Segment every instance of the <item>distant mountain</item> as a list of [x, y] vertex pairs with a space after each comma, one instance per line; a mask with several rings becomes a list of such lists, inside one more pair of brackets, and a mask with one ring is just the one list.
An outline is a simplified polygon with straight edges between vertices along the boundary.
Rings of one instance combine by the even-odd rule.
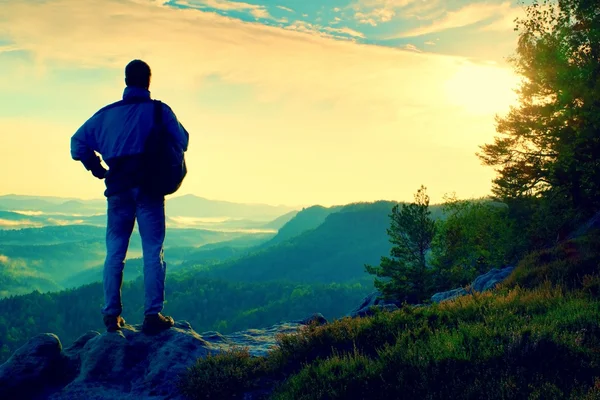
[[[181, 197], [168, 198], [166, 202], [167, 222], [170, 227], [181, 228], [193, 228], [217, 230], [251, 230], [276, 231], [294, 216], [294, 208], [286, 206], [275, 206], [260, 204], [246, 204], [211, 200], [191, 195], [179, 196]], [[66, 198], [11, 195], [0, 196], [0, 229], [4, 229], [74, 224], [105, 226], [106, 222], [106, 199], [85, 200]]]
[[63, 213], [74, 214], [81, 213], [92, 214], [100, 212], [105, 212], [106, 204], [106, 200], [82, 200], [78, 199], [40, 196], [10, 195], [0, 196], [0, 210], [13, 211], [33, 211], [49, 213]]
[[105, 214], [107, 205], [106, 200], [90, 200], [86, 201], [78, 200], [69, 200], [49, 208], [47, 211], [51, 213], [76, 214], [82, 215]]
[[328, 208], [316, 205], [302, 210], [296, 213], [296, 215], [280, 228], [277, 235], [270, 241], [264, 244], [263, 247], [267, 247], [284, 241], [299, 235], [304, 232], [316, 228], [323, 223], [328, 216], [333, 213], [341, 210], [343, 207], [340, 206]]
[[210, 200], [192, 195], [187, 195], [183, 196], [171, 198], [167, 201], [167, 214], [185, 217], [205, 217], [203, 218], [216, 217], [243, 218], [257, 220], [263, 220], [267, 221], [281, 216], [294, 210], [294, 207], [282, 206], [275, 206], [260, 204], [245, 204], [221, 201]]
[[[390, 246], [386, 230], [389, 226], [389, 215], [394, 203], [388, 202], [375, 202], [349, 205], [331, 210], [322, 223], [315, 228], [267, 247], [263, 246], [258, 250], [238, 259], [217, 265], [197, 273], [214, 278], [242, 281], [260, 281], [281, 280], [299, 282], [350, 282], [364, 279], [368, 275], [364, 271], [364, 263], [378, 263], [381, 256], [389, 254]], [[313, 223], [327, 213], [327, 209], [317, 208], [307, 212], [309, 217], [304, 227], [308, 227], [308, 220]], [[290, 228], [290, 235], [301, 230]], [[302, 219], [300, 213], [296, 217]]]
[[264, 229], [272, 229], [279, 230], [283, 227], [298, 214], [298, 211], [292, 211], [288, 213], [281, 216], [277, 218], [272, 221], [262, 225], [260, 226]]
[[66, 226], [51, 226], [39, 228], [12, 229], [4, 230], [0, 230], [0, 245], [20, 245], [26, 247], [36, 245], [50, 245], [84, 241], [87, 240], [94, 240], [103, 241], [105, 236], [105, 229], [101, 227], [82, 225], [68, 225]]

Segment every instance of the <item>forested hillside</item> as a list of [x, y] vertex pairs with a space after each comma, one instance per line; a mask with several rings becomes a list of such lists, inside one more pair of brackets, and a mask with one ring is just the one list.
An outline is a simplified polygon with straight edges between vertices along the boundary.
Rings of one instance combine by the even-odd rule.
[[[341, 317], [355, 306], [356, 301], [372, 290], [371, 281], [344, 285], [336, 284], [309, 284], [274, 282], [248, 283], [200, 278], [185, 278], [175, 275], [167, 277], [165, 313], [179, 320], [188, 320], [198, 332], [214, 330], [224, 333], [253, 327], [257, 328], [284, 321], [304, 318], [313, 313], [320, 312], [328, 318]], [[102, 287], [100, 282], [75, 289], [54, 293], [35, 293], [0, 300], [0, 363], [29, 338], [39, 333], [52, 332], [58, 335], [65, 344], [70, 343], [88, 330], [104, 331], [100, 310], [103, 300]], [[144, 295], [142, 279], [133, 282], [125, 283], [123, 287], [124, 316], [129, 323], [142, 323]]]
[[[208, 276], [243, 281], [261, 281], [280, 280], [306, 282], [351, 282], [365, 277], [364, 264], [378, 261], [380, 256], [389, 252], [389, 244], [386, 232], [389, 222], [389, 215], [392, 206], [392, 202], [379, 202], [375, 203], [351, 205], [327, 215], [319, 226], [233, 261], [214, 266], [204, 272]], [[294, 219], [287, 224], [295, 224]], [[296, 218], [302, 218], [301, 212]], [[311, 227], [310, 222], [305, 227]]]

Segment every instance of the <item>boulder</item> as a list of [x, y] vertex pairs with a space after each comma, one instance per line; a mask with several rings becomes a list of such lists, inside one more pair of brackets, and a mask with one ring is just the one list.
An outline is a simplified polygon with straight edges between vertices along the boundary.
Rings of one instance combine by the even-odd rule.
[[52, 334], [40, 334], [31, 339], [14, 353], [4, 364], [0, 365], [0, 399], [34, 398], [43, 393], [44, 388], [60, 385], [64, 380], [63, 374], [68, 371], [64, 368], [65, 360], [62, 353], [62, 348], [59, 338]]
[[432, 303], [439, 303], [445, 301], [451, 300], [461, 296], [467, 295], [469, 293], [463, 288], [459, 288], [451, 290], [434, 294], [431, 298]]
[[437, 293], [430, 298], [433, 303], [438, 303], [455, 299], [473, 292], [484, 292], [493, 289], [510, 275], [514, 269], [514, 267], [505, 267], [507, 268], [499, 269], [495, 268], [482, 275], [478, 276], [467, 288], [458, 288], [448, 291]]
[[215, 332], [196, 333], [187, 321], [178, 321], [173, 328], [155, 335], [148, 335], [141, 332], [141, 325], [127, 325], [120, 331], [112, 333], [90, 331], [79, 338], [69, 347], [63, 350], [59, 338], [52, 334], [37, 335], [15, 352], [8, 361], [0, 366], [0, 399], [32, 399], [41, 398], [54, 400], [139, 399], [180, 399], [176, 386], [180, 375], [199, 358], [233, 348], [247, 348], [252, 356], [263, 356], [276, 345], [278, 334], [291, 334], [312, 321], [327, 323], [322, 315], [316, 314], [306, 319], [294, 322], [278, 324], [265, 329], [251, 329], [224, 336]]
[[306, 318], [300, 320], [292, 321], [292, 323], [297, 324], [304, 325], [308, 325], [312, 323], [315, 323], [320, 326], [328, 323], [327, 319], [320, 313], [316, 313]]
[[479, 276], [471, 283], [470, 287], [473, 291], [478, 292], [484, 292], [491, 289], [495, 288], [497, 284], [501, 282], [507, 278], [511, 274], [515, 267], [505, 267], [507, 268], [499, 269], [495, 268], [491, 270], [485, 274]]
[[366, 296], [360, 304], [347, 315], [352, 318], [369, 316], [373, 315], [375, 309], [380, 309], [386, 311], [393, 311], [399, 308], [399, 303], [392, 300], [388, 300], [384, 299], [379, 291], [375, 291]]

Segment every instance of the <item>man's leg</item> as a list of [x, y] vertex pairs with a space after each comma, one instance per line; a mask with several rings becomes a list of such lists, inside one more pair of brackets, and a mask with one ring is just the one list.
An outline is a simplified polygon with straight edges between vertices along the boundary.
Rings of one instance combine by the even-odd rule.
[[107, 254], [104, 269], [103, 281], [104, 285], [105, 305], [102, 311], [105, 316], [110, 316], [114, 317], [118, 316], [122, 313], [121, 292], [124, 264], [129, 243], [135, 221], [135, 202], [130, 192], [126, 192], [108, 198], [106, 242]]
[[149, 197], [141, 193], [137, 197], [137, 206], [136, 211], [139, 231], [142, 241], [144, 272], [145, 300], [145, 315], [153, 315], [162, 312], [164, 301], [164, 289], [166, 273], [166, 264], [163, 257], [163, 247], [165, 236], [165, 215], [164, 198]]
[[165, 217], [164, 197], [158, 198], [149, 197], [140, 192], [137, 196], [137, 206], [136, 210], [139, 230], [142, 239], [144, 270], [145, 300], [145, 316], [142, 330], [147, 333], [156, 333], [174, 326], [174, 320], [170, 317], [166, 317], [161, 314], [164, 302], [164, 291], [166, 272], [166, 264], [163, 257], [163, 246], [166, 228]]

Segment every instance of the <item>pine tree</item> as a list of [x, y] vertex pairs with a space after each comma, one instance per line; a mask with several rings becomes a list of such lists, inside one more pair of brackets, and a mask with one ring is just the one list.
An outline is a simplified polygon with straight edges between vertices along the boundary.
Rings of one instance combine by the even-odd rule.
[[534, 0], [533, 4], [526, 7], [527, 17], [517, 22], [519, 40], [516, 54], [511, 60], [523, 79], [519, 91], [519, 105], [511, 109], [507, 116], [497, 119], [497, 136], [493, 144], [484, 145], [479, 156], [486, 165], [496, 167], [498, 175], [494, 182], [493, 192], [501, 199], [507, 200], [528, 196], [557, 199], [570, 205], [573, 209], [591, 211], [600, 208], [600, 122], [600, 7], [597, 0]]
[[390, 252], [390, 257], [382, 256], [379, 266], [364, 266], [367, 272], [376, 276], [374, 285], [386, 298], [413, 303], [421, 301], [428, 295], [431, 288], [431, 274], [427, 266], [426, 257], [435, 234], [435, 221], [430, 217], [429, 200], [425, 187], [422, 185], [414, 197], [414, 202], [410, 204], [395, 205], [392, 210], [390, 227], [387, 231], [390, 242], [393, 246]]

